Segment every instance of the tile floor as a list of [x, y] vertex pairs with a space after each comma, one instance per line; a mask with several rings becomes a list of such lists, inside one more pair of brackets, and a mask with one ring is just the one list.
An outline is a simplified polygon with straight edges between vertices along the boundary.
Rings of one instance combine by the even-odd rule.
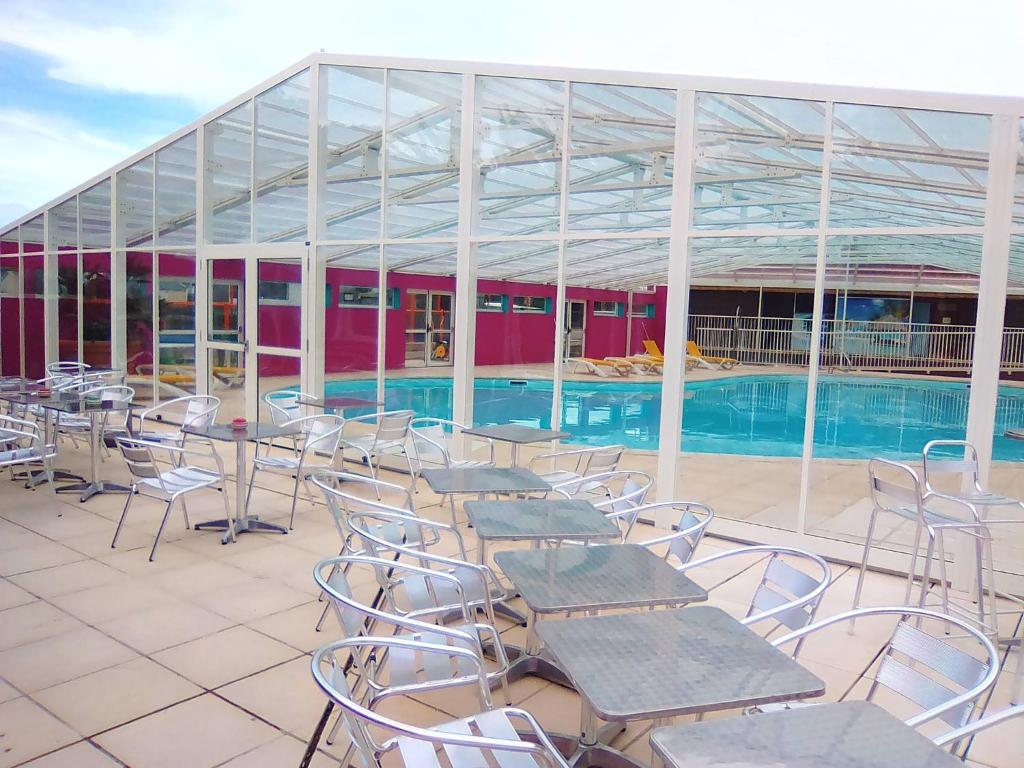
[[[338, 635], [331, 622], [321, 634], [313, 630], [321, 609], [311, 575], [315, 562], [339, 551], [338, 535], [323, 505], [300, 501], [295, 530], [288, 535], [252, 534], [224, 547], [215, 533], [186, 530], [180, 515], [173, 514], [154, 563], [146, 560], [162, 509], [154, 502], [138, 499], [116, 550], [109, 545], [125, 496], [105, 494], [81, 505], [75, 495], [52, 497], [46, 489], [29, 491], [5, 478], [0, 481], [0, 768], [108, 768], [116, 765], [137, 768], [296, 767], [324, 703], [309, 674], [309, 652]], [[844, 629], [807, 644], [801, 660], [828, 683], [827, 698], [837, 698], [852, 685], [854, 696], [862, 693], [867, 683], [857, 677], [882, 645], [892, 627], [863, 622], [851, 638]], [[578, 726], [576, 694], [529, 677], [512, 686], [513, 701], [534, 713], [549, 730], [575, 732]], [[1024, 720], [1010, 723], [976, 741], [969, 756], [975, 764], [999, 768], [1024, 765]], [[466, 713], [463, 699], [443, 697], [401, 702], [388, 713], [423, 725]], [[254, 506], [266, 519], [286, 521], [289, 503], [286, 480], [269, 479], [254, 494]], [[751, 570], [728, 579], [711, 601], [734, 613], [742, 613], [758, 576]], [[820, 615], [846, 610], [851, 603], [856, 572], [838, 565]], [[891, 604], [902, 600], [902, 580], [870, 573], [864, 595], [865, 604]], [[632, 725], [616, 744], [647, 763], [651, 757], [644, 728]], [[221, 499], [211, 492], [188, 503], [192, 522], [218, 517]], [[449, 512], [425, 489], [416, 498], [423, 515], [446, 521]], [[85, 452], [67, 445], [59, 463], [82, 472], [86, 466]], [[322, 745], [312, 764], [316, 768], [338, 764], [339, 746]], [[1011, 676], [999, 682], [989, 706], [996, 710], [1010, 701]], [[119, 458], [112, 457], [101, 466], [105, 477], [126, 480]], [[732, 547], [724, 541], [706, 539], [701, 555]], [[523, 629], [503, 624], [506, 641], [522, 641]], [[639, 539], [652, 535], [650, 527], [637, 530]]]

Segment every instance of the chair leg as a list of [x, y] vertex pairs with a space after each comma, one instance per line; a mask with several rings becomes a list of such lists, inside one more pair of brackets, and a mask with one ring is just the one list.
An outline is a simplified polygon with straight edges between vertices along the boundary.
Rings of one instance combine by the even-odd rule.
[[122, 513], [111, 544], [111, 548], [115, 548], [124, 524], [130, 506], [136, 494], [133, 488], [128, 494]]
[[450, 508], [453, 528], [457, 527], [457, 520], [456, 509], [454, 499], [454, 494], [448, 494], [448, 500]]
[[186, 500], [183, 495], [181, 498], [181, 505], [185, 524], [186, 530], [190, 529], [191, 527], [188, 514]]
[[253, 490], [255, 478], [260, 466], [254, 464], [250, 474], [250, 478], [246, 494], [244, 510], [235, 512], [241, 518], [248, 514], [248, 511]]
[[923, 526], [922, 521], [918, 519], [916, 523], [915, 537], [911, 555], [911, 561], [907, 579], [904, 604], [908, 604], [911, 596], [921, 540]]
[[321, 631], [327, 616], [332, 604], [328, 601], [325, 606], [316, 624], [315, 629], [317, 632]]
[[299, 485], [302, 478], [302, 473], [300, 469], [296, 474], [293, 492], [289, 523], [289, 530], [294, 530], [294, 519], [299, 491]]
[[235, 527], [233, 523], [230, 511], [230, 507], [228, 501], [228, 496], [226, 487], [226, 483], [222, 481], [222, 485], [220, 487], [220, 493], [225, 512], [225, 519], [229, 528], [232, 542], [236, 541]]
[[[873, 508], [869, 519], [869, 523], [864, 545], [862, 559], [858, 576], [852, 608], [855, 610], [859, 607], [863, 584], [865, 578], [867, 563], [878, 512], [877, 508]], [[849, 625], [849, 633], [853, 634], [855, 623], [855, 619], [851, 619]]]
[[149, 557], [149, 561], [153, 561], [155, 557], [155, 553], [160, 541], [163, 531], [173, 505], [174, 501], [173, 499], [168, 502], [160, 525]]

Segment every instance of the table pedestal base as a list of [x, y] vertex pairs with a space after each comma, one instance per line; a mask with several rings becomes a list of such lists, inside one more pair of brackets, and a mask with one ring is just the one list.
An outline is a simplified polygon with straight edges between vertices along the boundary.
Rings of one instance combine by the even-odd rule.
[[277, 524], [259, 520], [257, 516], [246, 516], [238, 520], [230, 521], [223, 519], [199, 523], [194, 526], [195, 530], [224, 530], [225, 534], [222, 538], [222, 545], [232, 542], [232, 527], [236, 536], [243, 533], [256, 532], [275, 532], [283, 534], [288, 534], [288, 528]]
[[510, 660], [510, 665], [507, 677], [510, 684], [526, 676], [536, 676], [548, 681], [573, 690], [575, 689], [568, 677], [554, 662], [544, 656], [530, 653], [523, 648], [516, 646], [506, 645], [505, 650]]
[[580, 744], [578, 751], [568, 759], [569, 764], [574, 768], [646, 768], [645, 764], [612, 747], [602, 744], [598, 744], [586, 746]]
[[96, 495], [107, 493], [131, 493], [130, 487], [114, 483], [102, 481], [94, 482], [79, 482], [61, 486], [55, 490], [59, 493], [66, 493], [81, 492], [80, 502], [84, 502]]
[[[26, 477], [25, 488], [33, 488], [47, 483], [46, 470], [42, 469], [36, 469], [18, 478]], [[84, 477], [63, 469], [54, 469], [51, 473], [55, 481], [72, 481], [82, 483], [86, 482]]]

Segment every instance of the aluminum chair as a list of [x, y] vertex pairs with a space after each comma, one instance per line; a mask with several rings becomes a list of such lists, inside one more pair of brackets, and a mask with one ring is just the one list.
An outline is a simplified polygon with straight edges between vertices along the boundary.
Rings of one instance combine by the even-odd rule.
[[[659, 553], [664, 545], [663, 559], [670, 563], [674, 560], [674, 567], [679, 568], [690, 562], [708, 527], [714, 519], [714, 513], [711, 507], [695, 502], [676, 501], [643, 505], [637, 509], [638, 515], [661, 510], [672, 510], [680, 513], [679, 521], [672, 533], [637, 543]], [[700, 512], [704, 517], [699, 517], [695, 512]]]
[[[246, 512], [249, 507], [256, 476], [259, 471], [294, 476], [294, 483], [289, 523], [289, 529], [293, 529], [300, 483], [306, 484], [309, 474], [313, 471], [333, 468], [344, 419], [338, 416], [326, 414], [324, 415], [303, 417], [285, 423], [286, 426], [299, 428], [306, 436], [298, 455], [254, 457], [245, 503]], [[306, 488], [311, 504], [315, 500], [307, 483]]]
[[[272, 423], [276, 426], [283, 426], [301, 418], [304, 414], [303, 407], [306, 403], [318, 399], [313, 395], [295, 390], [279, 390], [265, 394], [263, 398], [270, 414]], [[299, 443], [302, 437], [301, 435], [293, 435], [288, 437], [292, 444], [293, 450], [296, 456], [299, 452]], [[272, 441], [268, 441], [267, 446], [268, 456], [272, 447]]]
[[940, 746], [954, 745], [965, 738], [1019, 716], [1024, 715], [1024, 705], [1018, 705], [1005, 708], [993, 714], [984, 716], [975, 721], [933, 739], [934, 743]]
[[[461, 435], [468, 427], [455, 421], [430, 417], [414, 418], [410, 423], [410, 433], [413, 450], [412, 461], [414, 468], [412, 491], [417, 492], [418, 481], [424, 468], [450, 469], [457, 468], [491, 467], [495, 466], [495, 451], [492, 439], [468, 435]], [[463, 440], [471, 440], [486, 444], [488, 448], [488, 459], [457, 459], [452, 456], [456, 447], [453, 443], [460, 435]], [[454, 495], [448, 494], [447, 499], [450, 507], [453, 525], [457, 524]], [[446, 499], [442, 496], [442, 505]]]
[[[750, 626], [771, 622], [767, 636], [782, 626], [792, 630], [797, 630], [813, 623], [823, 595], [831, 581], [831, 571], [824, 559], [813, 553], [798, 549], [765, 545], [756, 545], [718, 553], [683, 565], [678, 570], [689, 575], [709, 564], [757, 557], [756, 563], [765, 562], [762, 574], [741, 623]], [[708, 588], [709, 593], [729, 579]], [[802, 644], [798, 644], [793, 653], [794, 658], [799, 652]], [[794, 567], [801, 564], [806, 570]]]
[[[115, 548], [132, 502], [137, 494], [166, 502], [166, 507], [149, 556], [150, 561], [154, 560], [156, 550], [171, 510], [175, 502], [180, 498], [186, 528], [190, 528], [185, 495], [205, 488], [220, 491], [225, 510], [226, 520], [232, 520], [228, 505], [223, 465], [218, 455], [213, 453], [219, 472], [185, 463], [185, 459], [190, 456], [208, 456], [208, 454], [165, 444], [117, 436], [116, 443], [133, 478], [133, 482], [111, 544]], [[171, 470], [161, 470], [153, 454], [154, 450], [172, 453]]]
[[[368, 768], [381, 768], [396, 758], [407, 768], [477, 768], [481, 766], [548, 768], [569, 768], [567, 764], [535, 719], [525, 710], [508, 707], [490, 710], [430, 728], [409, 725], [383, 716], [362, 705], [350, 692], [344, 671], [347, 658], [372, 644], [389, 648], [388, 657], [397, 649], [403, 652], [401, 657], [417, 660], [405, 662], [406, 667], [452, 666], [455, 657], [469, 661], [470, 655], [466, 650], [400, 639], [382, 638], [357, 638], [335, 642], [317, 650], [313, 655], [311, 667], [315, 682], [332, 702], [339, 707], [347, 735], [362, 764]], [[477, 671], [477, 681], [481, 695], [487, 684], [482, 670]], [[390, 736], [378, 742], [378, 728]]]
[[4, 446], [0, 453], [0, 468], [28, 467], [35, 464], [42, 463], [51, 492], [56, 495], [53, 472], [52, 460], [57, 456], [56, 445], [46, 443], [38, 424], [8, 415], [0, 415], [0, 442]]
[[55, 361], [46, 365], [45, 370], [49, 377], [79, 377], [83, 375], [93, 367], [89, 364], [75, 361]]
[[[878, 516], [883, 512], [915, 523], [915, 533], [905, 591], [904, 603], [910, 604], [922, 536], [928, 535], [928, 553], [933, 550], [938, 525], [952, 525], [977, 522], [973, 509], [955, 498], [936, 493], [925, 496], [917, 472], [908, 465], [879, 458], [869, 460], [868, 469], [872, 509], [869, 520], [853, 603], [854, 610], [859, 607], [868, 560]], [[963, 517], [956, 517], [946, 509], [962, 509]], [[946, 582], [943, 578], [944, 601], [948, 604], [948, 595], [945, 591]], [[944, 509], [937, 508], [940, 501]]]
[[[998, 652], [991, 641], [968, 623], [953, 617], [920, 608], [903, 606], [864, 608], [836, 614], [772, 640], [772, 646], [780, 647], [794, 641], [801, 643], [810, 635], [830, 626], [863, 617], [887, 615], [901, 617], [889, 641], [880, 654], [880, 660], [865, 700], [872, 701], [883, 687], [920, 708], [919, 712], [903, 721], [909, 726], [915, 727], [938, 718], [956, 730], [969, 723], [979, 697], [993, 686], [999, 674]], [[981, 660], [918, 627], [924, 619], [955, 625], [981, 646], [985, 659]]]
[[[220, 399], [214, 396], [190, 395], [172, 399], [142, 411], [139, 416], [140, 430], [135, 431], [134, 436], [152, 442], [165, 442], [183, 448], [189, 440], [194, 440], [198, 438], [183, 431], [184, 427], [205, 428], [214, 423], [221, 403]], [[145, 426], [148, 421], [163, 421], [178, 425], [178, 428], [165, 432], [146, 430]]]
[[552, 490], [574, 499], [583, 499], [591, 501], [595, 507], [603, 511], [608, 519], [613, 520], [620, 530], [621, 541], [625, 542], [639, 516], [639, 512], [653, 483], [653, 478], [646, 473], [632, 470], [614, 470], [554, 484]]
[[[1015, 507], [1018, 512], [1024, 512], [1024, 501], [987, 490], [981, 485], [979, 463], [976, 449], [970, 442], [963, 440], [932, 440], [925, 445], [923, 451], [923, 473], [925, 497], [936, 494], [943, 496], [952, 496], [969, 504], [977, 510], [981, 519], [986, 521], [990, 507]], [[962, 454], [962, 458], [952, 458], [935, 454], [951, 448]], [[942, 491], [941, 486], [944, 477], [951, 481], [955, 490]]]
[[[528, 468], [552, 484], [559, 484], [616, 470], [625, 450], [624, 445], [612, 445], [610, 446], [592, 447], [539, 454], [533, 457], [529, 463]], [[558, 466], [565, 459], [570, 466]], [[546, 462], [548, 469], [543, 468]]]
[[[119, 385], [105, 385], [95, 386], [95, 382], [87, 381], [76, 385], [80, 398], [87, 399], [94, 396], [101, 400], [128, 403], [135, 397], [135, 391], [132, 387]], [[103, 412], [98, 421], [100, 455], [101, 459], [107, 450], [105, 438], [109, 436], [130, 435], [129, 410], [120, 412]], [[66, 434], [77, 444], [74, 435], [90, 434], [93, 428], [93, 421], [90, 415], [85, 413], [79, 414], [60, 413], [57, 422], [57, 435]], [[111, 413], [115, 413], [116, 423], [111, 423]]]
[[[346, 420], [339, 446], [343, 462], [347, 451], [355, 451], [359, 456], [361, 461], [368, 466], [371, 478], [376, 479], [380, 466], [380, 457], [385, 454], [405, 456], [410, 476], [415, 479], [415, 473], [407, 445], [414, 412], [410, 410], [393, 411], [369, 414]], [[355, 425], [364, 425], [373, 422], [373, 429], [369, 434], [353, 434], [351, 427]]]

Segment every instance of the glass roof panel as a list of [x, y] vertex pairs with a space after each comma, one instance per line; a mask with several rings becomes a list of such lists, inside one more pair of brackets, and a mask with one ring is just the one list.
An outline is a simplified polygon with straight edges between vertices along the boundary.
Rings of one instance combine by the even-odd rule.
[[78, 246], [78, 202], [77, 197], [72, 197], [50, 209], [49, 220], [49, 241], [47, 250], [52, 252], [68, 250], [75, 251]]
[[81, 235], [81, 248], [86, 249], [109, 249], [111, 242], [111, 182], [107, 179], [82, 192], [79, 196]]
[[196, 173], [197, 161], [196, 134], [193, 132], [156, 153], [156, 212], [158, 232], [157, 243], [162, 246], [193, 246], [196, 239]]

